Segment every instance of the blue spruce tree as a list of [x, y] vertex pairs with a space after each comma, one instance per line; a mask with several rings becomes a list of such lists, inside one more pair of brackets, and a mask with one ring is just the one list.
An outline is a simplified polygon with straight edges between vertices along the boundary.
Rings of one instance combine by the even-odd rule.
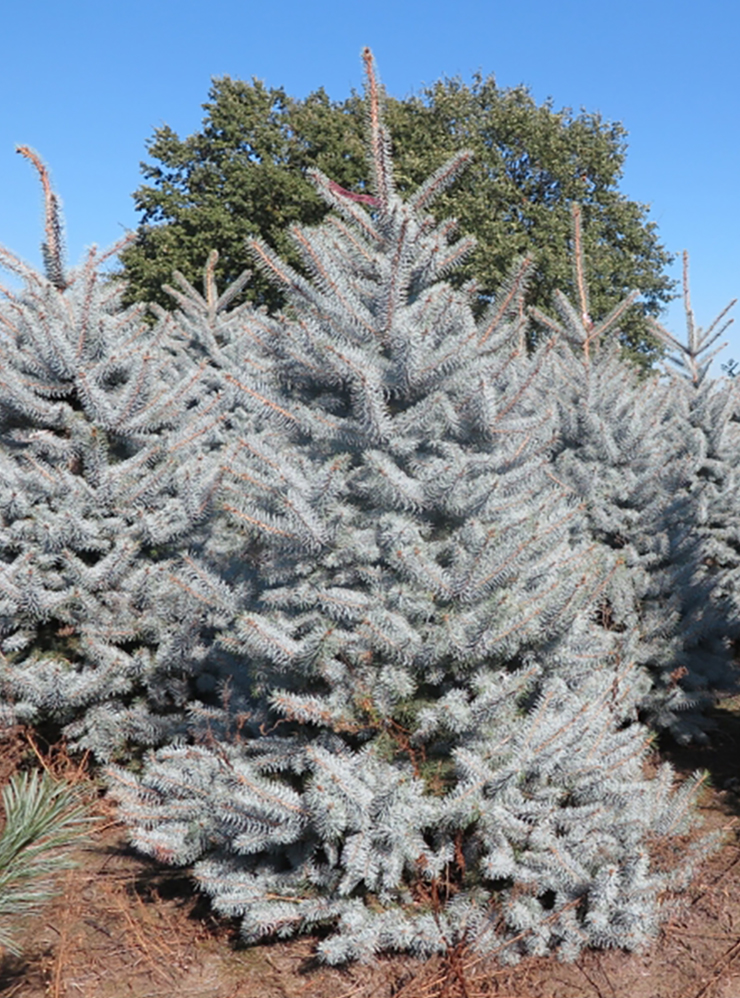
[[[197, 544], [151, 571], [150, 605], [168, 605], [168, 641], [196, 646], [199, 699], [190, 703], [190, 736], [152, 754], [139, 777], [112, 766], [111, 781], [138, 848], [166, 862], [188, 865], [218, 911], [240, 916], [245, 941], [330, 927], [318, 951], [329, 962], [371, 958], [384, 949], [430, 954], [461, 940], [511, 962], [527, 952], [573, 958], [586, 945], [638, 948], [654, 937], [664, 911], [658, 899], [691, 871], [691, 861], [676, 876], [653, 865], [650, 843], [689, 828], [699, 775], [677, 789], [668, 764], [650, 779], [643, 768], [652, 735], [636, 718], [655, 680], [629, 629], [643, 582], [630, 589], [619, 547], [594, 537], [599, 512], [556, 467], [566, 417], [552, 386], [562, 330], [527, 355], [524, 294], [530, 261], [522, 261], [480, 322], [472, 318], [472, 288], [453, 291], [443, 278], [471, 247], [468, 240], [452, 242], [454, 223], [430, 218], [427, 207], [465, 165], [466, 152], [446, 164], [405, 203], [395, 192], [379, 82], [366, 49], [368, 132], [374, 190], [353, 194], [314, 172], [313, 183], [337, 212], [319, 229], [293, 231], [312, 279], [300, 277], [257, 240], [251, 246], [258, 265], [287, 291], [289, 306], [276, 318], [250, 309], [218, 319], [212, 283], [203, 298], [180, 279], [179, 337], [200, 357], [221, 430], [198, 450], [205, 476], [220, 474], [213, 514]], [[605, 599], [624, 617], [624, 629], [603, 626]]]
[[79, 748], [90, 748], [103, 760], [138, 745], [160, 743], [182, 723], [189, 692], [187, 673], [194, 655], [169, 639], [160, 615], [147, 599], [151, 570], [181, 536], [191, 536], [208, 512], [217, 473], [200, 470], [197, 453], [177, 431], [183, 413], [194, 409], [204, 423], [208, 420], [203, 384], [195, 391], [185, 375], [194, 364], [175, 343], [168, 343], [164, 326], [149, 330], [139, 307], [121, 309], [120, 293], [103, 282], [98, 267], [118, 246], [98, 258], [93, 248], [82, 268], [68, 273], [63, 262], [59, 208], [45, 168], [35, 153], [24, 147], [18, 150], [35, 164], [44, 184], [46, 211], [45, 273], [40, 275], [6, 250], [0, 250], [0, 262], [25, 281], [20, 293], [7, 292], [0, 313], [0, 351], [0, 691], [15, 720], [55, 719]]
[[740, 463], [740, 431], [737, 386], [733, 380], [708, 378], [711, 361], [726, 344], [715, 346], [733, 320], [722, 323], [735, 301], [730, 302], [705, 332], [696, 324], [691, 304], [688, 275], [688, 255], [684, 253], [683, 288], [688, 342], [681, 343], [657, 321], [651, 323], [654, 333], [669, 347], [667, 358], [674, 366], [668, 372], [668, 386], [673, 400], [672, 427], [684, 442], [689, 473], [675, 499], [682, 515], [671, 517], [671, 561], [679, 563], [678, 551], [689, 551], [688, 568], [676, 590], [680, 597], [686, 653], [676, 663], [686, 688], [706, 697], [713, 691], [737, 691], [737, 668], [734, 663], [740, 635], [740, 590], [737, 583], [740, 566], [740, 498], [738, 474]]
[[[700, 389], [697, 362], [689, 360], [692, 377], [677, 385], [675, 379], [643, 378], [621, 359], [616, 324], [632, 300], [628, 298], [601, 322], [591, 321], [580, 241], [580, 209], [574, 209], [575, 284], [580, 298], [577, 309], [562, 295], [555, 296], [556, 320], [533, 308], [536, 323], [558, 339], [552, 363], [538, 383], [545, 403], [551, 399], [559, 410], [559, 435], [553, 454], [553, 472], [585, 504], [592, 539], [617, 554], [618, 566], [605, 589], [599, 614], [605, 627], [622, 635], [620, 640], [647, 672], [641, 711], [653, 727], [668, 728], [679, 741], [705, 740], [709, 721], [702, 712], [719, 690], [735, 688], [738, 674], [732, 663], [732, 638], [737, 635], [738, 613], [718, 594], [719, 576], [707, 573], [706, 560], [716, 556], [696, 504], [706, 503], [705, 452], [713, 445], [696, 436], [700, 408], [709, 440], [727, 440], [733, 411], [731, 392], [707, 380]], [[727, 506], [739, 454], [724, 444], [724, 454], [716, 454], [715, 473], [723, 479], [725, 504], [714, 517], [726, 535], [738, 521], [736, 512]], [[673, 350], [680, 346], [670, 334], [656, 325], [656, 332]], [[700, 407], [694, 395], [700, 390], [707, 400]]]

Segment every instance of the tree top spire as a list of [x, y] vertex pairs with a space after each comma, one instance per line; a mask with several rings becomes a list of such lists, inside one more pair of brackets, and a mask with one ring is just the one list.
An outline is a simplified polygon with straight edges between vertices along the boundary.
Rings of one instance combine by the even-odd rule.
[[68, 283], [64, 273], [61, 218], [58, 199], [51, 186], [48, 170], [36, 152], [27, 146], [17, 146], [15, 151], [31, 161], [38, 171], [44, 191], [45, 205], [45, 222], [46, 240], [42, 245], [42, 252], [47, 279], [60, 291], [66, 290]]
[[367, 110], [369, 131], [370, 163], [374, 177], [376, 194], [382, 206], [387, 206], [394, 191], [390, 153], [390, 140], [383, 121], [382, 94], [382, 86], [378, 78], [374, 58], [370, 48], [365, 46], [362, 53], [366, 76], [365, 88], [367, 100]]

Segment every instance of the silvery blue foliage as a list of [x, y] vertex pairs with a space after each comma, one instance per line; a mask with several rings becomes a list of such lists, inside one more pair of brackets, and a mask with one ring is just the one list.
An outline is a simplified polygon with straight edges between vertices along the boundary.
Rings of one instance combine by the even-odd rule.
[[[587, 945], [639, 948], [654, 937], [665, 911], [660, 898], [678, 882], [653, 864], [650, 843], [689, 829], [701, 774], [677, 788], [669, 765], [650, 778], [644, 768], [651, 735], [639, 718], [648, 706], [674, 717], [684, 695], [668, 671], [681, 623], [657, 566], [660, 554], [643, 537], [665, 512], [675, 470], [661, 474], [664, 451], [684, 455], [666, 398], [655, 387], [645, 422], [631, 422], [641, 391], [628, 375], [618, 380], [626, 399], [611, 391], [615, 358], [576, 370], [567, 389], [568, 335], [581, 327], [569, 317], [529, 356], [523, 299], [530, 261], [521, 261], [482, 320], [473, 320], [469, 290], [453, 291], [443, 277], [470, 246], [426, 214], [427, 204], [463, 168], [467, 153], [454, 158], [405, 203], [396, 195], [371, 55], [366, 54], [374, 196], [361, 207], [318, 172], [312, 180], [338, 214], [316, 230], [293, 230], [311, 278], [302, 278], [255, 239], [254, 260], [288, 292], [288, 309], [272, 319], [247, 309], [219, 340], [205, 299], [185, 287], [183, 334], [205, 359], [225, 437], [214, 445], [222, 469], [216, 510], [197, 550], [159, 566], [160, 577], [179, 580], [178, 617], [200, 649], [200, 700], [190, 704], [190, 737], [155, 753], [139, 777], [112, 767], [112, 788], [138, 848], [164, 861], [189, 866], [218, 911], [241, 917], [245, 941], [331, 927], [318, 951], [330, 962], [371, 958], [383, 949], [429, 954], [461, 941], [508, 960], [551, 951], [571, 960]], [[637, 469], [620, 494], [618, 477], [626, 465], [623, 435], [640, 452]], [[607, 531], [630, 530], [623, 546], [607, 543]], [[670, 653], [659, 649], [660, 609]], [[665, 433], [658, 474], [654, 436]], [[567, 407], [587, 402], [582, 422]], [[609, 417], [618, 419], [617, 440], [609, 438]]]
[[[543, 683], [530, 712], [520, 715], [516, 700], [538, 673], [534, 666], [517, 674], [481, 674], [467, 696], [450, 694], [427, 711], [414, 740], [420, 745], [434, 734], [451, 736], [456, 780], [447, 795], [432, 794], [409, 762], [380, 758], [375, 744], [352, 750], [345, 739], [322, 732], [312, 739], [271, 737], [209, 747], [193, 745], [161, 750], [138, 782], [123, 770], [114, 771], [123, 815], [134, 827], [133, 843], [144, 852], [168, 863], [194, 864], [194, 877], [222, 914], [242, 917], [242, 937], [249, 944], [267, 936], [287, 937], [330, 922], [337, 932], [318, 946], [328, 962], [370, 958], [386, 949], [407, 950], [424, 957], [463, 940], [512, 962], [524, 954], [554, 951], [572, 959], [584, 945], [638, 948], [656, 934], [661, 919], [657, 896], [672, 886], [670, 877], [652, 870], [645, 836], [673, 835], [689, 826], [692, 796], [700, 776], [674, 791], [672, 770], [665, 764], [653, 780], [642, 775], [645, 729], [616, 723], [629, 691], [629, 676], [616, 683], [602, 673], [594, 674], [586, 699], [557, 677]], [[462, 884], [450, 884], [451, 870], [464, 873]]]
[[[121, 292], [103, 282], [94, 248], [84, 266], [67, 274], [62, 264], [56, 200], [47, 188], [47, 231], [57, 235], [46, 247], [47, 274], [41, 275], [4, 250], [1, 262], [25, 281], [21, 292], [7, 294], [0, 315], [3, 332], [0, 348], [0, 676], [4, 698], [19, 721], [55, 717], [80, 747], [90, 748], [102, 759], [132, 744], [161, 742], [188, 701], [187, 668], [171, 628], [148, 599], [149, 580], [158, 552], [189, 537], [208, 513], [218, 470], [202, 468], [202, 458], [191, 451], [181, 460], [177, 432], [191, 395], [176, 348], [166, 343], [164, 328], [147, 329], [140, 307], [121, 309]], [[46, 170], [35, 155], [26, 151], [43, 175]]]
[[[593, 539], [618, 554], [617, 565], [606, 587], [601, 611], [608, 628], [640, 636], [632, 651], [653, 677], [641, 707], [652, 725], [670, 729], [678, 740], [704, 739], [708, 723], [700, 709], [713, 701], [716, 690], [736, 686], [732, 641], [740, 623], [737, 609], [720, 596], [719, 577], [706, 572], [706, 562], [715, 552], [698, 508], [713, 487], [704, 482], [700, 456], [706, 448], [689, 423], [688, 411], [698, 412], [695, 385], [656, 378], [642, 380], [620, 357], [614, 326], [632, 299], [628, 299], [601, 322], [592, 322], [585, 293], [577, 311], [561, 294], [555, 299], [558, 321], [533, 309], [535, 320], [558, 338], [552, 363], [539, 383], [545, 399], [555, 399], [560, 413], [560, 433], [553, 459], [553, 473], [585, 501]], [[734, 410], [730, 390], [705, 381], [704, 425], [709, 436], [728, 439]], [[727, 533], [737, 529], [737, 511], [726, 504], [736, 489], [724, 487], [724, 507], [717, 517]], [[738, 453], [725, 450], [718, 465], [733, 482]], [[579, 286], [584, 292], [582, 261], [578, 257]], [[677, 342], [663, 330], [664, 338], [675, 347]], [[576, 245], [580, 239], [576, 220]]]
[[[653, 844], [691, 829], [701, 773], [677, 786], [669, 765], [645, 775], [652, 725], [697, 738], [701, 701], [734, 681], [728, 651], [736, 620], [733, 398], [720, 392], [678, 394], [659, 380], [640, 384], [610, 346], [621, 310], [594, 324], [582, 288], [580, 312], [560, 296], [557, 320], [535, 314], [549, 334], [528, 352], [525, 296], [533, 261], [520, 260], [481, 319], [473, 318], [473, 287], [453, 290], [444, 278], [473, 245], [427, 213], [432, 200], [463, 170], [470, 154], [455, 156], [406, 202], [396, 194], [373, 59], [367, 50], [369, 143], [375, 190], [358, 200], [318, 172], [311, 179], [337, 213], [316, 230], [292, 230], [310, 278], [301, 277], [257, 239], [251, 246], [256, 265], [284, 287], [289, 305], [276, 317], [247, 305], [228, 311], [247, 274], [219, 295], [208, 258], [202, 294], [177, 273], [169, 290], [180, 307], [149, 329], [99, 276], [96, 258], [68, 276], [60, 261], [56, 204], [47, 187], [46, 276], [3, 256], [26, 280], [25, 290], [1, 306], [3, 376], [0, 382], [0, 621], [3, 715], [60, 720], [67, 735], [105, 761], [154, 745], [139, 775], [111, 765], [111, 788], [138, 848], [164, 862], [189, 866], [218, 911], [241, 918], [245, 941], [329, 928], [318, 951], [333, 964], [399, 949], [425, 956], [461, 942], [507, 961], [552, 952], [572, 960], [585, 945], [641, 948], [655, 936], [679, 877], [654, 865]], [[684, 862], [684, 877], [710, 846], [704, 842]]]
[[711, 360], [724, 345], [711, 349], [733, 320], [720, 324], [735, 303], [731, 302], [706, 331], [696, 325], [690, 299], [688, 279], [688, 256], [684, 253], [684, 299], [687, 327], [687, 343], [681, 343], [657, 322], [651, 323], [654, 332], [669, 349], [668, 359], [675, 365], [669, 373], [668, 385], [675, 402], [672, 422], [675, 430], [686, 442], [691, 473], [679, 499], [684, 510], [681, 543], [694, 549], [694, 575], [681, 591], [685, 629], [691, 636], [691, 654], [679, 663], [687, 671], [683, 681], [688, 689], [719, 689], [730, 686], [735, 674], [728, 667], [740, 636], [740, 593], [737, 580], [740, 563], [740, 505], [737, 468], [740, 462], [740, 431], [737, 386], [733, 380], [714, 381], [707, 376]]

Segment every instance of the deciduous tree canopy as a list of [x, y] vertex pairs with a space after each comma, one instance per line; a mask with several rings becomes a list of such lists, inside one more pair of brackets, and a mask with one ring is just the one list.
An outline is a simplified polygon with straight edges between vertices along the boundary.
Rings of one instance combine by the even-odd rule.
[[[475, 161], [434, 206], [435, 217], [456, 217], [462, 233], [475, 235], [479, 246], [451, 281], [458, 285], [475, 278], [481, 305], [488, 301], [517, 254], [534, 254], [538, 268], [527, 301], [547, 309], [555, 288], [571, 292], [571, 204], [581, 204], [593, 313], [601, 316], [633, 289], [643, 295], [622, 324], [625, 352], [645, 367], [662, 350], [647, 329], [646, 316], [656, 316], [672, 296], [673, 282], [664, 272], [671, 258], [659, 241], [654, 222], [648, 220], [648, 206], [629, 200], [618, 188], [626, 151], [625, 128], [594, 113], [555, 111], [550, 101], [538, 106], [526, 88], [500, 89], [492, 76], [475, 75], [471, 85], [448, 77], [403, 100], [388, 98], [385, 117], [392, 141], [397, 187], [402, 194], [412, 191], [454, 152], [465, 147], [475, 151]], [[301, 263], [288, 231], [289, 223], [318, 224], [329, 210], [305, 178], [307, 169], [316, 166], [345, 189], [361, 193], [370, 178], [364, 143], [365, 114], [360, 94], [336, 103], [321, 89], [299, 100], [254, 78], [251, 83], [225, 77], [213, 79], [202, 130], [182, 140], [168, 125], [157, 129], [147, 148], [154, 163], [141, 164], [146, 181], [134, 194], [137, 210], [143, 213], [139, 240], [121, 254], [122, 274], [129, 283], [126, 302], [155, 301], [170, 309], [173, 301], [162, 289], [177, 268], [192, 282], [198, 280], [211, 249], [219, 250], [218, 282], [230, 282], [250, 264], [246, 238], [258, 235], [300, 270]], [[271, 313], [283, 307], [283, 294], [257, 273], [242, 295], [265, 305]]]

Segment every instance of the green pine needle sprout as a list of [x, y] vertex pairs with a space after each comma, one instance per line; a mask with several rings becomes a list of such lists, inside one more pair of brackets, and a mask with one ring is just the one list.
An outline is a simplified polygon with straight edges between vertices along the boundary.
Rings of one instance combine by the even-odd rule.
[[74, 865], [67, 854], [69, 847], [85, 840], [87, 828], [94, 819], [90, 817], [77, 789], [56, 781], [47, 774], [34, 773], [13, 776], [1, 793], [7, 821], [0, 835], [0, 947], [16, 957], [21, 952], [13, 938], [13, 932], [20, 918], [37, 912], [55, 893], [54, 875]]

